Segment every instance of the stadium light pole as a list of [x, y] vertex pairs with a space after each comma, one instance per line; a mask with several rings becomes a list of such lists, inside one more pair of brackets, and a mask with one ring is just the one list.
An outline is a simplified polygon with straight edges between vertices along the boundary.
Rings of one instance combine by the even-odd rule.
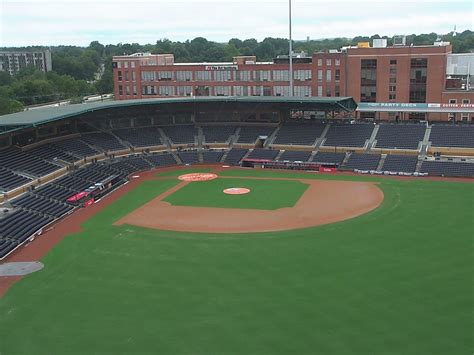
[[292, 49], [292, 9], [291, 0], [289, 0], [289, 77], [290, 91], [289, 96], [292, 97], [293, 95], [293, 70]]

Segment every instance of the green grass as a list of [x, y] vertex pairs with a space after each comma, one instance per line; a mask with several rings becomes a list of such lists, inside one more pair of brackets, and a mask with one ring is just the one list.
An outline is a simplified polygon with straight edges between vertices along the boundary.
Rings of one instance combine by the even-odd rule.
[[[262, 180], [235, 178], [224, 178], [201, 182], [194, 182], [187, 185], [163, 199], [173, 205], [182, 206], [230, 208], [256, 209], [273, 210], [286, 207], [293, 207], [306, 190], [308, 185], [298, 181], [282, 180]], [[229, 195], [224, 193], [223, 190], [232, 187], [238, 187], [251, 189], [251, 193], [240, 195]]]
[[236, 235], [218, 235], [159, 231], [127, 226], [115, 227], [111, 223], [177, 183], [173, 178], [144, 183], [85, 223], [83, 232], [68, 237], [43, 259], [46, 269], [21, 279], [0, 301], [0, 354], [137, 354], [303, 354], [420, 355], [473, 354], [473, 250], [474, 184], [464, 183], [379, 179], [386, 198], [380, 208], [359, 218], [315, 228], [285, 232]]

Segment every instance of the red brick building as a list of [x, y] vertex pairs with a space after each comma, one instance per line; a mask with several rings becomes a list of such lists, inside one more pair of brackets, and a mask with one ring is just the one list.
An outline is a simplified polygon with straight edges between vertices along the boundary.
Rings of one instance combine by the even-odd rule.
[[[356, 102], [411, 103], [474, 103], [474, 85], [470, 86], [469, 62], [474, 60], [474, 55], [466, 55], [461, 58], [468, 64], [467, 73], [453, 65], [459, 61], [448, 42], [427, 46], [407, 46], [349, 47], [322, 53], [314, 53], [311, 57], [297, 56], [294, 60], [294, 96], [352, 96]], [[156, 55], [139, 53], [129, 56], [117, 56], [113, 58], [115, 96], [118, 100], [175, 96], [289, 96], [289, 81], [288, 58], [278, 58], [271, 62], [257, 62], [254, 56], [235, 57], [233, 62], [221, 63], [174, 63], [173, 54]], [[361, 117], [387, 119], [424, 119], [424, 113], [404, 114], [400, 116], [395, 113], [360, 113]], [[431, 114], [429, 118], [433, 120], [448, 120], [447, 114]], [[462, 120], [474, 120], [471, 114], [464, 114]], [[450, 76], [456, 70], [462, 74]], [[467, 80], [467, 84], [462, 85], [463, 80]]]

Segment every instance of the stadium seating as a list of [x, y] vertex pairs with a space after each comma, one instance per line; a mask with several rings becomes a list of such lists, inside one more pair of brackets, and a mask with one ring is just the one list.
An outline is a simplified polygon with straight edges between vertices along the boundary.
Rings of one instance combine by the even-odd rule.
[[418, 162], [418, 156], [391, 155], [387, 155], [381, 170], [385, 171], [394, 172], [414, 173]]
[[192, 125], [178, 125], [174, 126], [169, 126], [161, 127], [165, 134], [170, 140], [174, 144], [190, 144], [195, 142], [195, 137], [198, 133], [196, 127]]
[[0, 190], [7, 191], [8, 191], [21, 186], [25, 184], [30, 181], [32, 181], [30, 179], [16, 174], [0, 166]]
[[151, 163], [154, 167], [163, 167], [170, 166], [178, 164], [177, 163], [175, 159], [172, 154], [166, 153], [156, 153], [154, 154], [150, 154], [145, 156], [145, 159]]
[[199, 159], [198, 152], [196, 151], [186, 151], [184, 152], [179, 152], [178, 155], [179, 157], [183, 163], [184, 164], [194, 164], [199, 163]]
[[123, 140], [127, 142], [132, 146], [137, 147], [147, 147], [163, 145], [160, 133], [157, 127], [145, 127], [141, 128], [134, 128], [113, 130], [114, 134], [121, 138]]
[[72, 155], [56, 147], [52, 144], [47, 144], [28, 150], [26, 153], [37, 157], [47, 161], [54, 162], [59, 162], [72, 163], [80, 159], [76, 156]]
[[127, 147], [117, 140], [117, 138], [112, 135], [108, 133], [102, 132], [96, 132], [90, 133], [82, 134], [81, 139], [91, 146], [97, 147], [102, 150], [106, 152], [110, 151], [114, 151], [126, 149]]
[[232, 148], [228, 153], [225, 159], [224, 158], [224, 163], [230, 165], [238, 165], [242, 158], [247, 154], [249, 150], [247, 149]]
[[250, 153], [247, 158], [252, 159], [257, 159], [274, 160], [277, 156], [279, 154], [279, 150], [261, 149], [256, 148], [258, 149], [255, 149], [251, 152]]
[[281, 156], [279, 157], [279, 161], [298, 161], [307, 162], [311, 155], [311, 151], [290, 151], [288, 150], [283, 152]]
[[347, 170], [364, 170], [362, 171], [376, 170], [381, 158], [381, 154], [364, 154], [354, 153], [350, 155], [348, 160], [342, 167], [342, 169]]
[[331, 146], [354, 147], [364, 147], [366, 141], [370, 138], [374, 128], [374, 124], [342, 124], [332, 123], [328, 131], [325, 136], [324, 146]]
[[474, 177], [474, 163], [461, 162], [445, 161], [423, 161], [422, 163], [420, 172], [425, 173], [429, 175], [439, 176], [456, 177]]
[[312, 160], [313, 162], [325, 164], [333, 164], [340, 165], [343, 161], [345, 157], [345, 153], [324, 152], [319, 152], [317, 153], [316, 153]]
[[224, 153], [224, 151], [203, 151], [202, 154], [203, 162], [206, 163], [217, 163], [221, 160]]
[[51, 173], [60, 168], [60, 165], [50, 163], [42, 159], [29, 154], [22, 151], [16, 148], [9, 148], [4, 150], [0, 151], [0, 166], [8, 169], [14, 171], [23, 172], [37, 177]]
[[474, 125], [454, 125], [434, 124], [431, 129], [430, 137], [429, 139], [434, 147], [453, 147], [470, 148], [474, 148]]
[[235, 132], [237, 127], [232, 125], [227, 125], [223, 126], [202, 126], [202, 130], [205, 138], [205, 143], [217, 143], [219, 142], [226, 143]]
[[77, 157], [82, 158], [89, 156], [93, 156], [99, 154], [100, 150], [92, 147], [79, 138], [69, 138], [64, 140], [55, 142], [50, 144], [69, 154]]
[[305, 145], [312, 146], [315, 142], [321, 135], [324, 130], [325, 126], [324, 124], [302, 123], [284, 123], [280, 128], [277, 133], [275, 140], [274, 139], [273, 144], [296, 145]]
[[237, 142], [240, 143], [250, 144], [254, 144], [260, 136], [264, 136], [269, 137], [272, 133], [274, 131], [274, 127], [268, 126], [242, 126], [240, 129], [238, 140]]
[[426, 126], [421, 124], [380, 124], [380, 126], [376, 138], [377, 141], [376, 148], [401, 149], [410, 149], [415, 150], [419, 147], [419, 142], [423, 140], [426, 129]]

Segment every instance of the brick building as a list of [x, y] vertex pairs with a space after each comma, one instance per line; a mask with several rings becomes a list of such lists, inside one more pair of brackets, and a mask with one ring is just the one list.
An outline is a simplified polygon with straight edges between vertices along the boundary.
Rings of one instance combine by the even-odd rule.
[[[377, 42], [376, 47], [362, 46], [344, 48], [327, 52], [315, 53], [311, 57], [301, 56], [294, 57], [294, 96], [312, 96], [325, 97], [352, 96], [356, 102], [410, 103], [450, 103], [469, 104], [474, 103], [474, 85], [469, 85], [473, 77], [470, 72], [470, 62], [474, 73], [474, 54], [452, 54], [452, 48], [449, 43], [441, 42], [428, 46], [398, 46], [388, 47], [383, 43]], [[257, 62], [254, 56], [235, 57], [233, 62], [219, 63], [174, 63], [174, 58], [172, 54], [153, 55], [148, 53], [138, 53], [130, 56], [117, 56], [113, 58], [115, 97], [120, 100], [127, 99], [164, 97], [169, 96], [289, 96], [289, 81], [288, 58], [277, 58], [272, 62]], [[423, 113], [398, 114], [394, 112], [360, 113], [362, 118], [392, 119], [426, 119]], [[433, 120], [448, 120], [448, 114], [431, 114], [429, 118]], [[461, 116], [464, 121], [474, 120], [471, 114]]]

